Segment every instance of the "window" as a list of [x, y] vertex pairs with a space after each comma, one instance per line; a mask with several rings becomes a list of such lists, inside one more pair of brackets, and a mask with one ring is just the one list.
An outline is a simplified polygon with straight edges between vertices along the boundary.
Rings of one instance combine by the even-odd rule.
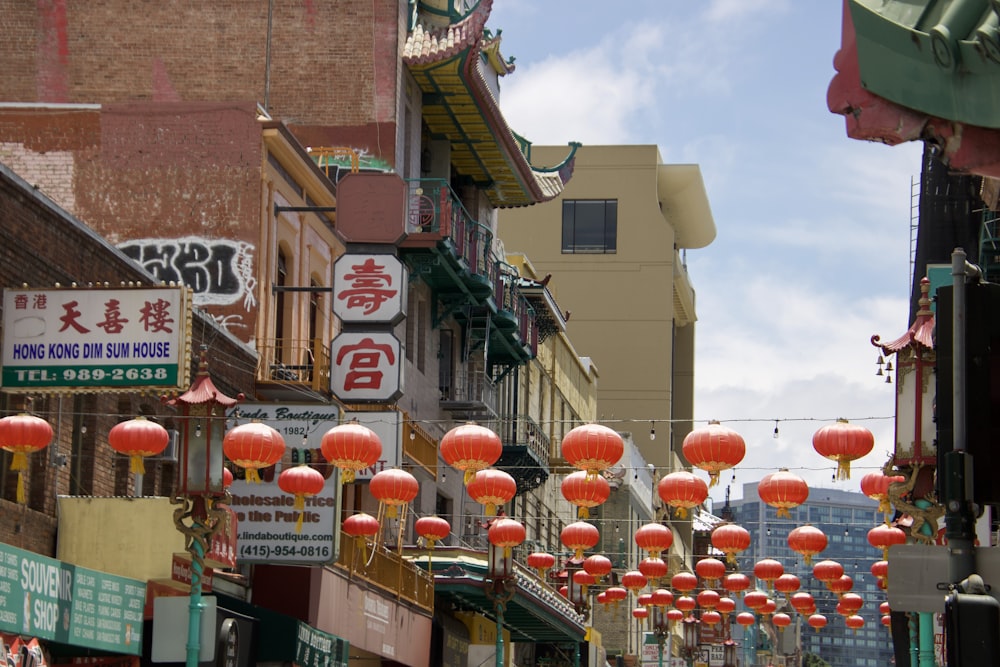
[[562, 253], [586, 253], [609, 254], [617, 253], [617, 200], [563, 200]]

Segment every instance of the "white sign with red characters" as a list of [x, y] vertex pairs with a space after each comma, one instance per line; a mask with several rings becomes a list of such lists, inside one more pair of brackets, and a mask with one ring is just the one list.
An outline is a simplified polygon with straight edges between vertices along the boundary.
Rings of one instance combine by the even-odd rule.
[[114, 387], [178, 387], [186, 385], [188, 363], [187, 338], [191, 307], [188, 288], [178, 287], [149, 288], [82, 289], [46, 289], [8, 288], [4, 290], [3, 313], [2, 386], [6, 388], [26, 388], [67, 391], [77, 388]]
[[395, 324], [405, 315], [405, 301], [407, 276], [404, 264], [393, 254], [345, 254], [338, 258], [334, 267], [334, 290], [333, 311], [344, 323]]
[[342, 332], [331, 343], [331, 391], [343, 403], [364, 402], [392, 402], [402, 395], [402, 366], [400, 342], [391, 332]]

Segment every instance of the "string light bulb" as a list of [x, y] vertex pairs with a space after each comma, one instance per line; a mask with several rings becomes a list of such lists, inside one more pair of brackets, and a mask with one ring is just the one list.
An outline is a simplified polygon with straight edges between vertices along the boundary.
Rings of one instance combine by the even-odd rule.
[[773, 434], [773, 438], [778, 440], [779, 436], [779, 431], [778, 422], [776, 419]]
[[652, 419], [650, 422], [650, 431], [649, 440], [654, 441], [656, 437], [655, 428], [655, 423]]

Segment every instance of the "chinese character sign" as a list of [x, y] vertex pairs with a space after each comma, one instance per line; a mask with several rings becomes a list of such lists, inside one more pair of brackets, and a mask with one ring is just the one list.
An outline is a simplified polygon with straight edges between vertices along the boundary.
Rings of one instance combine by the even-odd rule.
[[352, 332], [338, 334], [331, 346], [331, 381], [333, 394], [344, 403], [373, 401], [390, 403], [402, 394], [402, 361], [400, 357], [401, 347], [399, 340], [390, 332]]
[[10, 288], [4, 290], [2, 361], [2, 386], [6, 388], [31, 388], [63, 391], [78, 388], [109, 387], [180, 387], [187, 384], [187, 341], [190, 306], [187, 288], [93, 289], [60, 289], [42, 290]]
[[404, 265], [397, 257], [387, 254], [345, 254], [338, 259], [334, 268], [334, 290], [333, 311], [344, 323], [362, 323], [371, 324], [380, 323], [395, 324], [405, 315], [406, 273]]

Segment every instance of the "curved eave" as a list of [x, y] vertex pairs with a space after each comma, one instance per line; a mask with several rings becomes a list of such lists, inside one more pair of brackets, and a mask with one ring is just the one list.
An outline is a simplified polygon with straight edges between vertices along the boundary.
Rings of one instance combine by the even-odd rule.
[[935, 321], [933, 315], [919, 317], [905, 334], [893, 341], [884, 344], [880, 342], [878, 336], [873, 337], [872, 341], [875, 346], [880, 348], [885, 354], [894, 354], [909, 347], [921, 347], [926, 350], [934, 350], [934, 340], [933, 336]]
[[677, 247], [688, 249], [702, 248], [707, 246], [716, 238], [716, 228], [699, 166], [694, 164], [675, 164], [671, 165], [659, 165], [657, 175], [658, 197], [663, 214], [675, 229]]
[[861, 83], [870, 92], [907, 108], [948, 120], [989, 128], [1000, 128], [1000, 39], [995, 8], [977, 12], [970, 2], [971, 13], [963, 19], [961, 11], [946, 11], [946, 4], [927, 0], [846, 0], [854, 26]]
[[499, 105], [483, 75], [480, 55], [483, 44], [483, 30], [493, 0], [483, 1], [461, 21], [440, 32], [428, 32], [419, 25], [408, 36], [403, 59], [423, 92], [423, 119], [434, 136], [447, 137], [452, 147], [452, 164], [458, 173], [467, 177], [484, 190], [492, 205], [498, 208], [524, 206], [551, 200], [561, 194], [572, 168], [552, 172], [533, 169], [500, 110]]

